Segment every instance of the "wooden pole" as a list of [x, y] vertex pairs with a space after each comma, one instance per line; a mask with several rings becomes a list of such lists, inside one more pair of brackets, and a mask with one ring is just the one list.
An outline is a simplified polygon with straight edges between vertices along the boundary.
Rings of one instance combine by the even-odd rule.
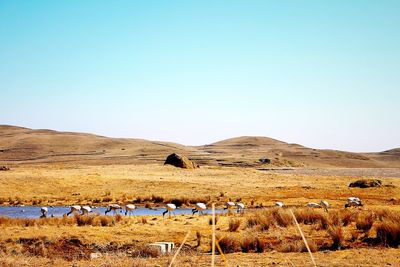
[[176, 252], [173, 257], [169, 265], [169, 267], [172, 267], [175, 260], [181, 249], [189, 236], [189, 233], [191, 232], [188, 231], [181, 244]]
[[289, 210], [291, 214], [292, 215], [296, 225], [300, 233], [304, 243], [308, 251], [313, 264], [313, 266], [317, 267], [315, 260], [311, 251], [309, 247], [306, 239], [304, 235], [296, 218], [292, 210], [291, 209]]
[[214, 267], [215, 265], [215, 239], [216, 241], [215, 232], [215, 227], [216, 229], [215, 222], [215, 205], [216, 204], [212, 203], [212, 254], [211, 263], [211, 267]]

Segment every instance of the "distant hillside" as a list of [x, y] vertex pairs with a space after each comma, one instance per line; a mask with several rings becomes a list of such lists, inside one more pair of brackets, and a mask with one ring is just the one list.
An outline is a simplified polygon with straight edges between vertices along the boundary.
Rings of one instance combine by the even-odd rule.
[[66, 132], [60, 132], [49, 130], [35, 130], [11, 126], [0, 126], [0, 162], [6, 163], [31, 162], [73, 162], [102, 164], [127, 163], [152, 163], [162, 161], [168, 153], [174, 152], [187, 154], [192, 152], [193, 149], [177, 144], [165, 142], [158, 142], [136, 139], [109, 138], [90, 134]]
[[[185, 146], [174, 143], [125, 138], [110, 138], [91, 134], [67, 132], [61, 132], [49, 130], [34, 130], [20, 127], [0, 125], [0, 164], [35, 163], [50, 163], [99, 164], [137, 164], [162, 163], [169, 153], [180, 153], [188, 156], [202, 165], [264, 167], [303, 167], [400, 167], [400, 148], [377, 153], [354, 153], [331, 150], [321, 150], [309, 148], [296, 144], [291, 144], [265, 137], [237, 137], [202, 146]], [[260, 159], [270, 159], [270, 164], [261, 164]]]
[[217, 142], [203, 147], [203, 150], [211, 154], [221, 165], [238, 165], [236, 164], [250, 165], [262, 158], [267, 158], [271, 160], [272, 165], [277, 166], [283, 166], [300, 167], [304, 166], [321, 167], [387, 167], [400, 166], [400, 158], [399, 154], [395, 160], [387, 161], [386, 154], [378, 153], [373, 153], [367, 154], [346, 152], [333, 150], [322, 150], [309, 148], [296, 144], [291, 144], [265, 137], [238, 137]]

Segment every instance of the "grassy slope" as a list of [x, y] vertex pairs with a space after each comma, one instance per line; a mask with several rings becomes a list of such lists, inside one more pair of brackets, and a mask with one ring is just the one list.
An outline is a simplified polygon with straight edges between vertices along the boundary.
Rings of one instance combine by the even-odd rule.
[[0, 164], [32, 163], [71, 162], [83, 164], [128, 164], [133, 163], [137, 164], [160, 163], [165, 159], [167, 155], [174, 152], [185, 154], [197, 161], [202, 165], [253, 166], [259, 166], [258, 159], [266, 157], [272, 160], [272, 166], [288, 166], [299, 167], [303, 166], [320, 167], [400, 167], [400, 156], [396, 149], [387, 152], [363, 154], [331, 150], [320, 150], [304, 147], [300, 145], [287, 143], [265, 137], [238, 137], [203, 146], [191, 147], [172, 143], [133, 139], [109, 138], [90, 134], [50, 131], [52, 130], [34, 130], [25, 128], [2, 125], [0, 129]]

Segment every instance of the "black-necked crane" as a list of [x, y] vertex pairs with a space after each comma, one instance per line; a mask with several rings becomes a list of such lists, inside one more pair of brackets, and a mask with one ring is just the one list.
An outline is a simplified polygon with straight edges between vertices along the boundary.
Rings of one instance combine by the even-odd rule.
[[237, 208], [237, 213], [244, 213], [244, 211], [245, 205], [242, 203], [238, 203], [236, 204]]
[[87, 214], [86, 215], [92, 212], [92, 210], [90, 206], [82, 206], [81, 209], [81, 214], [83, 215]]
[[194, 208], [192, 210], [192, 214], [196, 213], [197, 211], [198, 213], [203, 215], [204, 214], [204, 210], [206, 210], [207, 209], [206, 204], [202, 203], [196, 203]]
[[322, 208], [322, 207], [319, 203], [311, 202], [309, 203], [307, 203], [307, 207], [314, 208]]
[[117, 211], [118, 210], [123, 208], [119, 205], [117, 204], [110, 204], [107, 208], [105, 212], [105, 215], [109, 212], [113, 211], [114, 215], [116, 215]]
[[176, 209], [176, 205], [172, 203], [168, 203], [167, 205], [166, 203], [166, 209], [163, 213], [163, 218], [165, 214], [168, 213], [170, 218], [171, 214], [171, 212], [172, 214], [175, 209]]
[[48, 212], [48, 208], [46, 207], [41, 207], [40, 212], [41, 210], [42, 216], [41, 214], [40, 218], [46, 218]]
[[362, 201], [357, 197], [350, 197], [347, 199], [347, 203], [345, 204], [345, 208], [352, 207], [352, 206], [356, 207], [363, 206]]
[[136, 208], [137, 207], [133, 204], [127, 204], [123, 207], [125, 207], [125, 215], [129, 215], [127, 214], [131, 215]]
[[324, 208], [325, 211], [328, 212], [328, 209], [330, 206], [328, 202], [324, 200], [321, 200], [320, 203], [319, 203], [322, 208]]
[[279, 207], [283, 207], [284, 205], [284, 203], [282, 202], [277, 201], [279, 202], [275, 202], [275, 206]]
[[70, 206], [70, 210], [67, 214], [66, 212], [66, 216], [70, 215], [69, 214], [81, 211], [81, 206], [77, 205], [72, 205], [74, 206]]
[[360, 198], [356, 197], [350, 197], [346, 200], [349, 202], [360, 202], [361, 201]]
[[228, 210], [228, 213], [230, 213], [230, 210], [235, 207], [235, 203], [231, 201], [229, 201], [225, 203], [225, 205], [224, 210]]

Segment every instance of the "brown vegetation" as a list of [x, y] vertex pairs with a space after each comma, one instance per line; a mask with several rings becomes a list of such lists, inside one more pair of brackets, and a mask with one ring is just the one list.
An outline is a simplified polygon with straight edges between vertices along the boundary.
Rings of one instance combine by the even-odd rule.
[[349, 187], [357, 187], [361, 188], [376, 187], [380, 187], [382, 185], [382, 181], [377, 179], [363, 179], [350, 183]]
[[8, 171], [11, 169], [9, 167], [5, 166], [0, 166], [0, 171]]
[[229, 222], [229, 232], [234, 232], [238, 230], [240, 226], [241, 222], [241, 220], [239, 219], [230, 219]]
[[357, 230], [360, 230], [366, 233], [368, 233], [372, 227], [374, 222], [374, 217], [372, 213], [365, 214], [361, 213], [359, 213], [357, 218], [356, 221], [356, 226]]
[[[361, 250], [371, 250], [370, 255], [387, 255], [388, 261], [394, 265], [398, 251], [389, 249], [398, 245], [398, 233], [397, 226], [400, 219], [399, 205], [393, 199], [400, 199], [400, 180], [394, 177], [381, 179], [386, 183], [394, 186], [365, 189], [347, 187], [355, 176], [329, 176], [330, 170], [325, 175], [282, 174], [247, 168], [236, 168], [206, 167], [190, 171], [159, 165], [76, 166], [70, 164], [29, 166], [25, 165], [12, 166], [12, 171], [0, 173], [0, 203], [7, 205], [31, 204], [43, 206], [50, 205], [83, 204], [132, 203], [159, 209], [171, 201], [178, 206], [191, 207], [195, 202], [214, 203], [220, 209], [227, 200], [243, 202], [246, 206], [245, 214], [231, 215], [219, 214], [216, 230], [226, 251], [244, 252], [227, 254], [228, 266], [246, 265], [251, 266], [262, 266], [266, 263], [289, 264], [281, 259], [289, 258], [298, 266], [305, 266], [308, 258], [301, 253], [283, 254], [279, 251], [304, 251], [304, 246], [288, 209], [292, 209], [311, 248], [317, 255], [317, 263], [322, 266], [330, 266], [326, 259], [336, 260], [332, 255], [347, 256]], [[18, 256], [21, 261], [32, 260], [37, 266], [54, 265], [69, 258], [56, 253], [51, 257], [46, 247], [50, 242], [68, 247], [74, 244], [73, 238], [78, 238], [76, 251], [82, 248], [82, 257], [71, 250], [79, 266], [119, 266], [106, 260], [121, 260], [120, 266], [130, 266], [134, 260], [133, 255], [140, 255], [139, 251], [149, 243], [160, 241], [173, 241], [178, 246], [188, 231], [192, 234], [183, 247], [178, 261], [180, 266], [203, 266], [209, 263], [211, 228], [209, 224], [210, 216], [179, 215], [166, 218], [155, 216], [126, 217], [122, 216], [90, 216], [86, 217], [27, 219], [0, 218], [0, 265]], [[306, 202], [327, 199], [331, 205], [329, 212], [304, 207]], [[363, 200], [364, 207], [344, 209], [343, 206], [348, 196], [357, 196]], [[154, 258], [150, 256], [145, 262], [151, 265], [168, 265], [168, 256]], [[378, 267], [385, 264], [384, 260], [376, 261], [357, 254], [357, 265], [378, 261]], [[89, 252], [102, 253], [104, 261], [86, 258]], [[23, 248], [24, 244], [19, 239], [39, 239], [30, 244], [29, 253]], [[285, 208], [272, 207], [275, 201], [284, 201]], [[258, 257], [254, 252], [267, 252], [268, 256]], [[236, 228], [235, 220], [241, 220], [240, 225]], [[272, 261], [269, 256], [280, 255]], [[332, 250], [326, 254], [320, 251]], [[296, 256], [302, 260], [295, 262]], [[86, 252], [86, 246], [91, 249]], [[71, 266], [70, 262], [64, 265]], [[347, 262], [343, 260], [340, 265]]]
[[122, 216], [118, 214], [118, 215], [114, 217], [102, 215], [76, 215], [73, 217], [69, 217], [65, 216], [61, 217], [37, 218], [18, 218], [0, 217], [0, 226], [20, 226], [24, 227], [43, 226], [71, 226], [75, 225], [80, 226], [100, 226], [104, 227], [113, 226], [118, 222], [122, 221]]
[[400, 221], [395, 221], [390, 220], [382, 222], [376, 227], [376, 232], [378, 240], [384, 245], [387, 246], [392, 247], [396, 247], [400, 246]]

